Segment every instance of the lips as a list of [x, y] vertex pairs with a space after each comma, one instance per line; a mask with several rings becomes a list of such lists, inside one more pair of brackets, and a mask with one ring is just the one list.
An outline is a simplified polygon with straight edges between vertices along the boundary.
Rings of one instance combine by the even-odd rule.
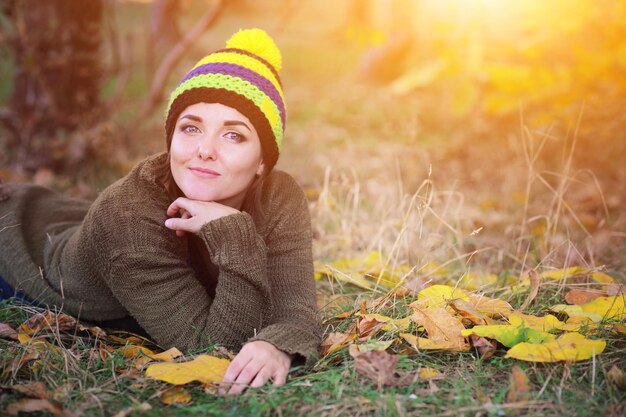
[[192, 167], [188, 169], [195, 175], [202, 178], [211, 178], [220, 177], [218, 176], [222, 175], [215, 171], [209, 169], [197, 167]]

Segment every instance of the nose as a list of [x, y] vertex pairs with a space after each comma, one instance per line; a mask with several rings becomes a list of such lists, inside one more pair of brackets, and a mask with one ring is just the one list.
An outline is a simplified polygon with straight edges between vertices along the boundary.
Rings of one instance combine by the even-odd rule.
[[215, 140], [207, 135], [198, 142], [198, 157], [202, 160], [216, 160], [217, 152]]

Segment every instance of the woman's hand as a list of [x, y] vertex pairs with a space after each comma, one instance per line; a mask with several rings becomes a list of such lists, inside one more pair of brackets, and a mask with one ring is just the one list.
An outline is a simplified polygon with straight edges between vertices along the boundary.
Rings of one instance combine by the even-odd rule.
[[279, 386], [285, 384], [287, 375], [291, 364], [291, 357], [286, 353], [278, 349], [269, 342], [261, 341], [255, 341], [245, 344], [241, 350], [235, 357], [228, 368], [222, 381], [222, 386], [220, 389], [220, 394], [232, 394], [241, 393], [248, 385], [251, 387], [262, 387], [271, 377], [274, 386]]
[[171, 203], [167, 210], [167, 215], [171, 217], [179, 213], [181, 214], [181, 218], [171, 218], [165, 221], [165, 227], [176, 231], [177, 236], [183, 236], [185, 232], [198, 233], [204, 224], [211, 221], [231, 214], [238, 213], [239, 211], [231, 207], [215, 202], [208, 202], [189, 199], [181, 196]]

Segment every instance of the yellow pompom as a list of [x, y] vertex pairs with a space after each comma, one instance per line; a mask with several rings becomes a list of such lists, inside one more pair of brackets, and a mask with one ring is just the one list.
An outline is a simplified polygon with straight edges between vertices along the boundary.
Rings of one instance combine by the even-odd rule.
[[236, 33], [227, 41], [226, 46], [228, 48], [234, 48], [246, 50], [266, 60], [279, 72], [282, 66], [282, 57], [280, 52], [274, 41], [263, 29], [249, 29], [241, 30]]

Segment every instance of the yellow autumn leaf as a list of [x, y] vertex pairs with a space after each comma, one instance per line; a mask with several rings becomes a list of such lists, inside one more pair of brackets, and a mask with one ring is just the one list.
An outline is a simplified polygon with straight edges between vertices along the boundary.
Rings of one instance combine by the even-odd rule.
[[177, 385], [185, 384], [194, 381], [198, 381], [202, 383], [217, 383], [221, 381], [231, 361], [227, 359], [219, 358], [207, 355], [200, 355], [191, 361], [178, 363], [168, 362], [157, 363], [148, 366], [145, 373], [146, 377], [160, 380]]
[[423, 289], [418, 293], [417, 300], [410, 304], [410, 307], [422, 309], [435, 309], [445, 307], [447, 306], [449, 301], [459, 298], [469, 302], [469, 297], [464, 290], [445, 285], [433, 285]]
[[471, 322], [471, 323], [480, 325], [485, 324], [495, 324], [493, 320], [486, 315], [480, 312], [472, 306], [469, 302], [462, 299], [456, 299], [451, 302], [450, 305], [454, 311], [456, 311], [462, 318]]
[[418, 338], [416, 346], [420, 349], [439, 349], [459, 351], [469, 350], [469, 345], [461, 333], [464, 327], [460, 320], [452, 315], [444, 308], [438, 308], [434, 309], [414, 309], [414, 314], [410, 318], [418, 324], [423, 326], [428, 335], [428, 339]]
[[507, 302], [503, 300], [491, 298], [483, 295], [471, 294], [470, 292], [469, 297], [469, 303], [479, 312], [493, 318], [507, 317], [513, 310], [512, 306]]
[[577, 275], [584, 274], [589, 272], [589, 268], [577, 266], [561, 269], [543, 271], [540, 275], [540, 278], [545, 279], [559, 280], [568, 278]]
[[593, 340], [587, 339], [579, 333], [573, 332], [564, 334], [551, 342], [545, 343], [520, 343], [514, 346], [507, 352], [506, 357], [527, 361], [538, 362], [579, 361], [588, 359], [603, 352], [607, 343], [603, 340]]
[[177, 404], [181, 404], [185, 405], [191, 402], [192, 397], [183, 387], [177, 386], [163, 392], [160, 397], [162, 403], [166, 405]]
[[333, 353], [342, 349], [352, 342], [356, 337], [356, 333], [348, 333], [332, 332], [321, 342], [320, 349], [320, 353], [322, 357], [329, 355]]
[[440, 372], [433, 368], [427, 367], [423, 367], [425, 368], [421, 368], [418, 372], [418, 375], [420, 380], [427, 380], [435, 378], [438, 378], [443, 376]]
[[511, 347], [523, 342], [542, 343], [554, 340], [555, 336], [549, 333], [522, 326], [502, 325], [479, 325], [472, 328], [462, 330], [461, 334], [466, 337], [472, 334], [478, 336], [496, 340], [507, 347]]
[[331, 276], [339, 281], [355, 285], [364, 289], [371, 290], [378, 286], [381, 286], [388, 289], [392, 288], [398, 284], [406, 274], [412, 270], [406, 265], [397, 265], [391, 270], [378, 251], [374, 251], [369, 253], [364, 259], [346, 258], [339, 258], [332, 262], [325, 263], [315, 262], [315, 275], [318, 280], [325, 276]]
[[570, 318], [575, 317], [586, 317], [597, 323], [598, 322], [602, 321], [602, 316], [594, 313], [584, 312], [580, 305], [573, 305], [559, 304], [551, 307], [550, 310], [556, 313], [563, 313], [567, 314]]
[[592, 272], [591, 276], [593, 280], [599, 283], [606, 284], [612, 284], [615, 282], [613, 278], [607, 274], [600, 272]]
[[135, 358], [139, 357], [146, 356], [150, 357], [155, 354], [155, 352], [145, 347], [137, 345], [132, 344], [123, 346], [115, 350], [115, 351], [125, 358]]
[[348, 350], [349, 348], [349, 353], [354, 359], [361, 353], [369, 351], [384, 351], [395, 341], [393, 340], [383, 341], [373, 339], [361, 344], [350, 344]]
[[493, 286], [498, 283], [498, 277], [492, 273], [468, 271], [461, 278], [458, 283], [458, 287], [471, 291], [478, 290]]
[[566, 331], [575, 332], [579, 332], [582, 330], [594, 330], [598, 328], [599, 324], [593, 321], [591, 318], [582, 316], [573, 316], [569, 317], [565, 324], [560, 327], [559, 330]]
[[585, 267], [576, 266], [562, 269], [543, 271], [539, 276], [544, 279], [558, 280], [565, 279], [578, 275], [588, 274], [593, 281], [603, 284], [610, 284], [614, 283], [614, 279], [610, 276], [602, 272], [591, 272], [591, 269]]
[[588, 317], [595, 322], [599, 322], [603, 320], [621, 320], [626, 318], [626, 295], [618, 295], [607, 297], [599, 297], [588, 303], [577, 305], [565, 305], [561, 304], [550, 307], [552, 311], [565, 313], [570, 317]]
[[525, 326], [537, 330], [547, 332], [554, 329], [560, 329], [566, 324], [551, 314], [540, 317], [521, 313], [522, 312], [513, 312], [508, 317], [509, 323], [514, 326]]
[[182, 356], [182, 352], [178, 349], [176, 347], [172, 347], [166, 351], [150, 355], [151, 359], [161, 361], [171, 362], [172, 361], [176, 358], [180, 356]]
[[364, 314], [359, 312], [355, 314], [355, 315], [364, 319], [372, 319], [386, 324], [380, 329], [388, 332], [406, 332], [410, 325], [410, 316], [400, 319], [396, 319], [376, 313], [370, 313]]

